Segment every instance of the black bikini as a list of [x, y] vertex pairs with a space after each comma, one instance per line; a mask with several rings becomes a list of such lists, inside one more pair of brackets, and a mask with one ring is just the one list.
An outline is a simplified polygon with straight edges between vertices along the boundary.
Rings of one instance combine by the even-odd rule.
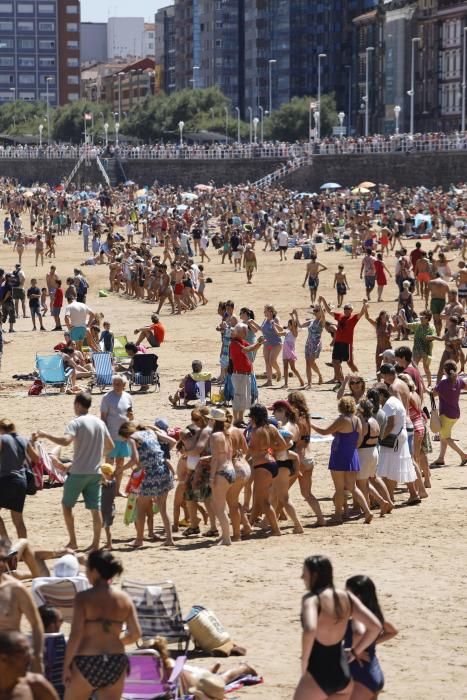
[[[315, 638], [312, 650], [308, 661], [307, 670], [324, 693], [328, 696], [332, 695], [346, 688], [352, 679], [344, 648], [343, 640], [333, 645], [325, 645], [321, 643]], [[321, 611], [320, 599], [318, 593], [318, 618]], [[351, 606], [352, 604], [349, 596], [349, 602]]]

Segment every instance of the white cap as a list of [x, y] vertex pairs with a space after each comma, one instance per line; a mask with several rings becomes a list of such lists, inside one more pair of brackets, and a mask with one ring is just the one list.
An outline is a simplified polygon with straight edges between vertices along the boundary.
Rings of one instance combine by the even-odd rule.
[[67, 578], [74, 577], [78, 576], [80, 567], [77, 558], [72, 554], [67, 554], [58, 559], [54, 567], [54, 573], [55, 577], [60, 578]]

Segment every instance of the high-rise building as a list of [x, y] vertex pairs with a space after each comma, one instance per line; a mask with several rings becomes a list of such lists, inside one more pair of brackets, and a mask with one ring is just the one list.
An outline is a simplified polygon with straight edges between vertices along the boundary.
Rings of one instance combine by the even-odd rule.
[[[177, 90], [189, 88], [193, 86], [193, 80], [196, 80], [196, 67], [194, 47], [194, 43], [195, 25], [199, 24], [198, 19], [198, 10], [199, 0], [175, 0], [174, 13], [174, 27], [176, 51], [175, 76], [175, 85]], [[199, 60], [199, 46], [197, 46], [196, 56]], [[196, 30], [197, 37], [199, 35], [199, 26]]]
[[43, 100], [54, 106], [79, 99], [80, 95], [80, 0], [11, 0], [0, 4], [0, 103], [16, 99], [30, 101]]
[[81, 65], [93, 62], [103, 62], [107, 61], [107, 24], [94, 22], [81, 22], [80, 28], [81, 38]]
[[140, 17], [109, 17], [107, 24], [107, 43], [108, 59], [132, 57], [142, 57], [144, 54], [144, 31], [145, 25], [144, 18]]
[[175, 13], [174, 4], [166, 7], [159, 9], [155, 16], [155, 35], [156, 91], [163, 91], [168, 94], [172, 92], [175, 88], [175, 30], [174, 15]]

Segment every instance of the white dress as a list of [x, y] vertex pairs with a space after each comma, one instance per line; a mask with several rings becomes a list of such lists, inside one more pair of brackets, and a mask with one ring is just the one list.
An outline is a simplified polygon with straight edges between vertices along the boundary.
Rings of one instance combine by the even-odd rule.
[[416, 474], [409, 448], [408, 441], [408, 437], [405, 425], [406, 415], [405, 409], [401, 401], [395, 397], [390, 397], [382, 407], [382, 411], [385, 413], [386, 419], [393, 415], [395, 419], [394, 424], [391, 432], [397, 435], [397, 449], [380, 446], [377, 470], [377, 475], [399, 483], [410, 483], [416, 480]]

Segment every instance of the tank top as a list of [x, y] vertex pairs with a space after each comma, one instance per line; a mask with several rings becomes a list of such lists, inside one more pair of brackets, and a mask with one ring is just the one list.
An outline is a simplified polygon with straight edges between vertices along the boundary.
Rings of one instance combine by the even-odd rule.
[[280, 336], [279, 336], [274, 328], [274, 322], [266, 319], [263, 322], [261, 327], [263, 335], [265, 339], [265, 344], [271, 346], [275, 346], [283, 344]]

